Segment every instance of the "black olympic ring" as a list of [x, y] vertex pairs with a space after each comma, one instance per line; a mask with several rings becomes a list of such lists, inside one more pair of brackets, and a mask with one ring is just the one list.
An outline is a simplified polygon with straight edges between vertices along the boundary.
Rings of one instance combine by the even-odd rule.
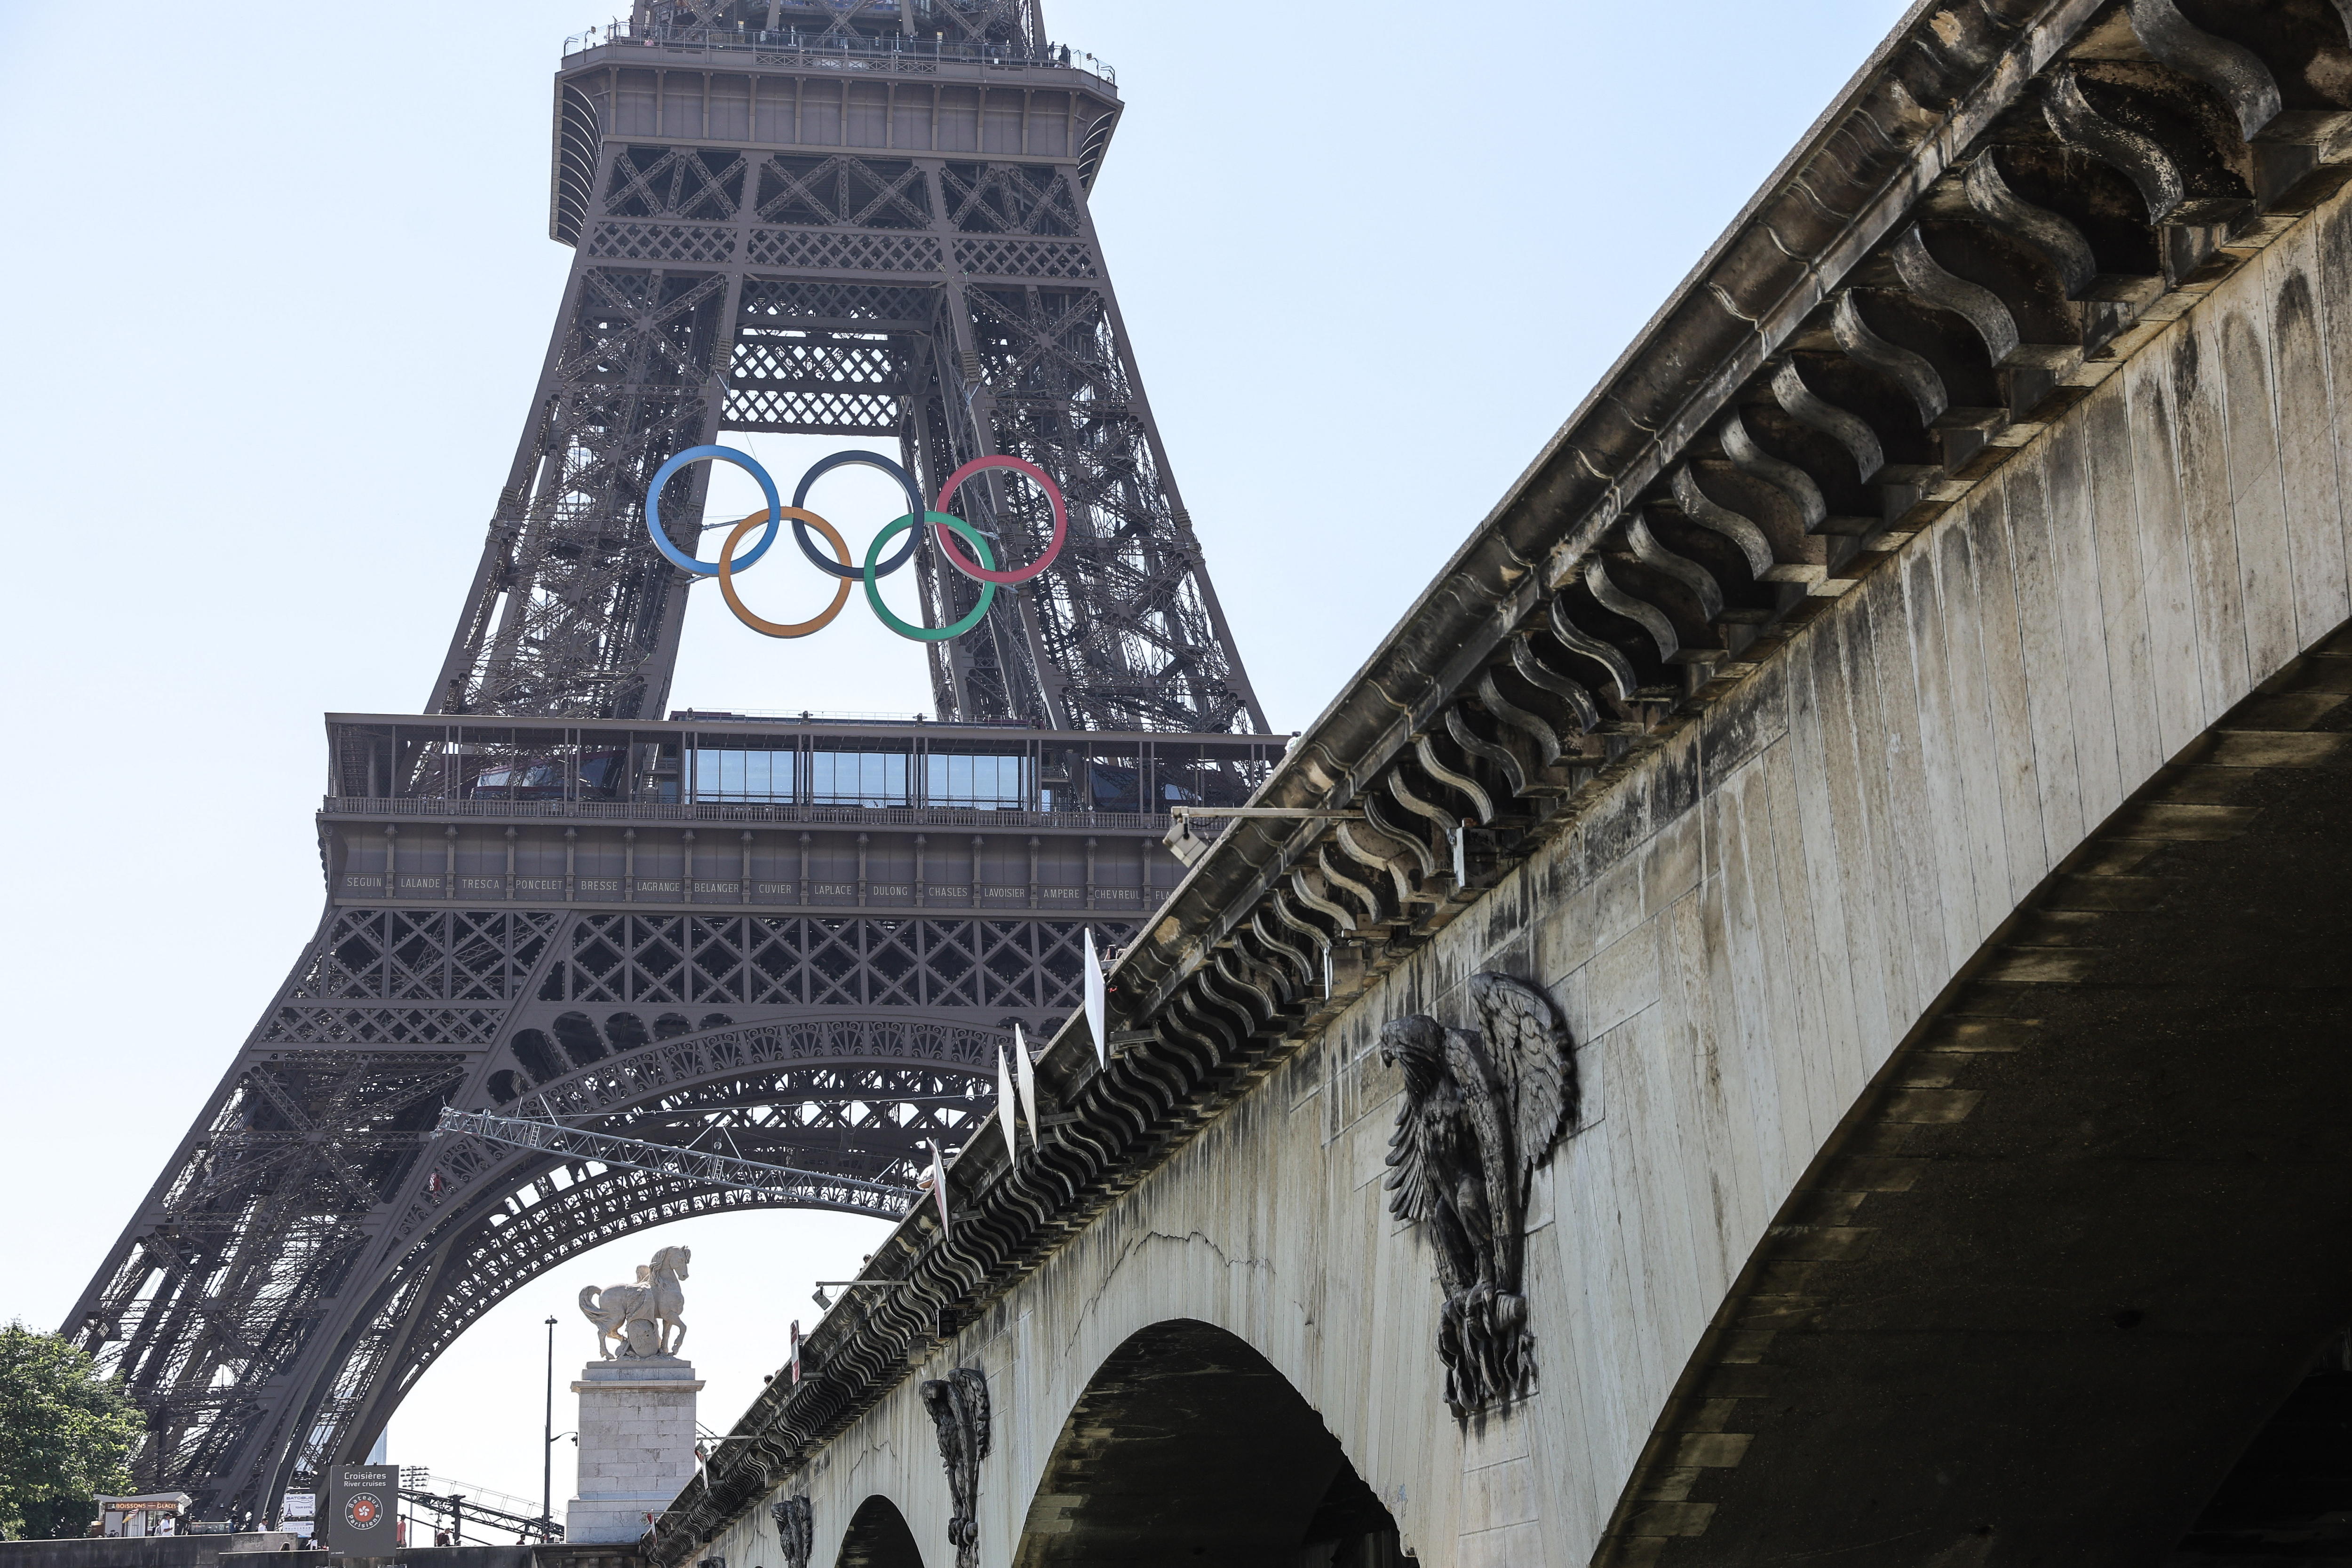
[[[847, 450], [830, 454], [807, 468], [798, 484], [792, 504], [794, 509], [803, 509], [813, 486], [823, 475], [841, 466], [855, 465], [875, 468], [897, 480], [905, 493], [910, 516], [918, 524], [908, 529], [907, 543], [889, 561], [874, 567], [875, 577], [888, 576], [908, 562], [922, 541], [919, 523], [927, 510], [921, 492], [905, 468], [887, 458], [869, 451]], [[803, 521], [790, 520], [797, 543], [809, 563], [835, 578], [856, 581], [865, 578], [865, 571], [856, 565], [845, 565], [822, 554]]]

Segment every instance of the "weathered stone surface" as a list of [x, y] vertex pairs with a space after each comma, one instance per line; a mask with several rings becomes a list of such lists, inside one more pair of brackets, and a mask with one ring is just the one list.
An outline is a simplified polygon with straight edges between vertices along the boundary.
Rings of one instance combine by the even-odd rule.
[[697, 1395], [705, 1384], [695, 1378], [693, 1365], [673, 1356], [604, 1359], [588, 1363], [572, 1388], [579, 1396], [578, 1494], [566, 1504], [566, 1540], [574, 1544], [636, 1542], [696, 1471]]

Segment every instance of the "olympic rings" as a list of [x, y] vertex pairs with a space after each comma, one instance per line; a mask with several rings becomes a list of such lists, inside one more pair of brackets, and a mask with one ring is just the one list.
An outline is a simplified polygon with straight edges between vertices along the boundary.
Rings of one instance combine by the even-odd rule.
[[754, 564], [774, 541], [778, 527], [772, 514], [782, 509], [774, 483], [762, 466], [746, 453], [722, 446], [706, 445], [688, 448], [671, 458], [657, 470], [648, 486], [646, 510], [649, 536], [659, 552], [674, 565], [698, 575], [715, 575], [719, 568], [685, 554], [670, 542], [660, 524], [658, 494], [670, 477], [685, 465], [706, 458], [730, 462], [749, 471], [760, 485], [771, 512], [768, 532], [755, 548], [736, 566], [742, 568]]
[[[717, 565], [718, 579], [724, 597], [738, 619], [756, 632], [776, 638], [798, 638], [823, 629], [836, 617], [848, 600], [852, 582], [846, 576], [838, 582], [831, 604], [816, 616], [802, 623], [772, 623], [746, 609], [733, 584], [732, 551], [751, 528], [772, 518], [768, 511], [751, 513], [736, 524], [722, 546]], [[856, 572], [847, 545], [835, 527], [817, 514], [796, 507], [784, 509], [782, 515], [793, 521], [797, 533], [803, 523], [812, 524], [823, 532], [845, 564]]]
[[[907, 496], [908, 516], [923, 510], [921, 492], [904, 468], [886, 457], [867, 451], [849, 450], [832, 454], [815, 463], [804, 473], [795, 489], [793, 505], [795, 509], [804, 507], [814, 483], [824, 474], [845, 465], [866, 466], [879, 469], [897, 480]], [[820, 555], [800, 522], [793, 522], [797, 542], [808, 561], [828, 574], [848, 581], [857, 581], [862, 572], [844, 555], [845, 564], [835, 564]], [[906, 563], [920, 542], [920, 534], [910, 534], [906, 546], [887, 563], [879, 567], [877, 575], [888, 575]]]
[[[1045, 490], [1055, 521], [1051, 541], [1038, 559], [1016, 570], [998, 571], [995, 547], [982, 531], [950, 512], [923, 509], [921, 493], [904, 467], [877, 453], [853, 450], [832, 454], [803, 473], [790, 507], [783, 505], [773, 479], [755, 458], [735, 448], [706, 444], [683, 450], [663, 464], [648, 484], [646, 509], [648, 534], [664, 558], [683, 571], [719, 579], [722, 594], [737, 618], [763, 636], [786, 639], [809, 636], [832, 624], [846, 603], [852, 582], [863, 581], [869, 607], [895, 634], [912, 640], [940, 643], [976, 628], [992, 607], [998, 587], [1032, 580], [1053, 563], [1066, 542], [1068, 515], [1061, 490], [1043, 470], [1018, 458], [991, 455], [967, 462], [949, 476], [939, 500], [941, 510], [966, 479], [986, 469], [1009, 468], [1027, 476]], [[768, 505], [733, 524], [715, 563], [705, 563], [678, 550], [661, 529], [658, 492], [687, 464], [706, 459], [730, 462], [752, 475]], [[744, 605], [734, 577], [765, 554], [787, 521], [804, 557], [837, 581], [834, 598], [819, 615], [799, 623], [769, 622]], [[910, 510], [885, 526], [873, 541], [861, 565], [835, 526], [803, 505], [816, 481], [834, 468], [848, 465], [872, 467], [896, 479], [908, 497]], [[928, 627], [901, 619], [882, 601], [878, 581], [904, 565], [919, 549], [927, 527], [957, 571], [981, 584], [979, 600], [966, 615], [942, 627]], [[734, 554], [752, 529], [764, 525], [766, 532], [740, 560]], [[811, 527], [822, 533], [838, 561], [824, 559], [808, 534]], [[901, 531], [910, 537], [887, 563], [881, 559], [886, 546]], [[956, 540], [959, 534], [978, 555], [977, 563]]]
[[[976, 626], [986, 614], [996, 593], [996, 583], [982, 581], [980, 598], [971, 612], [957, 621], [940, 628], [926, 628], [901, 620], [883, 603], [878, 591], [876, 562], [884, 544], [898, 531], [915, 530], [918, 526], [912, 516], [902, 516], [884, 527], [869, 547], [864, 574], [866, 597], [873, 611], [891, 630], [912, 640], [942, 641], [958, 637]], [[944, 512], [927, 512], [924, 520], [943, 534], [950, 528], [970, 539], [986, 564], [993, 566], [994, 555], [985, 537], [965, 521]]]
[[1054, 519], [1054, 533], [1046, 549], [1027, 566], [1005, 572], [991, 571], [992, 557], [985, 566], [973, 564], [956, 545], [944, 524], [933, 524], [941, 551], [950, 564], [966, 577], [984, 584], [1011, 585], [1030, 580], [1046, 570], [1058, 555], [1066, 538], [1067, 514], [1063, 492], [1042, 469], [1018, 458], [995, 455], [974, 458], [954, 470], [946, 479], [937, 503], [943, 513], [955, 491], [971, 477], [988, 468], [1008, 468], [1024, 474], [1037, 483], [1049, 499]]

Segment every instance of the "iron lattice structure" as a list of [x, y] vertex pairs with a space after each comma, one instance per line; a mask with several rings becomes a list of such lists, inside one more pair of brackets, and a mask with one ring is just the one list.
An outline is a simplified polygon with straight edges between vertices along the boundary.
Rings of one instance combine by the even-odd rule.
[[[425, 718], [331, 721], [332, 791], [319, 819], [329, 899], [317, 931], [66, 1324], [147, 1412], [137, 1487], [193, 1493], [199, 1517], [259, 1524], [289, 1484], [364, 1454], [406, 1392], [464, 1329], [515, 1288], [589, 1247], [690, 1215], [799, 1202], [554, 1152], [430, 1134], [442, 1109], [494, 1111], [898, 1186], [989, 1113], [997, 1054], [1016, 1022], [1043, 1039], [1078, 1002], [1082, 932], [1123, 944], [1177, 873], [1159, 844], [1165, 799], [1240, 800], [1276, 755], [1226, 633], [1144, 396], [1086, 203], [1119, 105], [1105, 68], [1047, 43], [1034, 0], [737, 0], [639, 6], [626, 26], [569, 49], [556, 86], [553, 235], [578, 250], [515, 466]], [[733, 429], [891, 439], [929, 489], [973, 455], [1017, 454], [1061, 479], [1072, 514], [1062, 563], [930, 658], [940, 725], [859, 735], [662, 720], [688, 586], [644, 538], [643, 487], [667, 456]], [[967, 486], [956, 509], [1024, 559], [1044, 546], [1051, 521], [1024, 487]], [[933, 621], [968, 610], [971, 585], [925, 550], [917, 572]], [[678, 544], [696, 545], [705, 470], [689, 468], [664, 500]]]
[[[686, 580], [644, 544], [644, 489], [668, 455], [730, 430], [815, 433], [893, 442], [932, 497], [950, 470], [983, 452], [1024, 457], [1057, 477], [1070, 501], [1070, 540], [1055, 571], [998, 600], [980, 629], [930, 650], [935, 702], [942, 718], [1097, 729], [1265, 730], [1205, 572], [1137, 372], [1087, 200], [1119, 106], [1106, 79], [1044, 41], [1034, 5], [1014, 0], [833, 0], [799, 4], [733, 3], [643, 6], [629, 34], [576, 53], [560, 79], [553, 235], [578, 248], [554, 343], [432, 706], [451, 712], [636, 718], [661, 710], [682, 623]], [[1020, 558], [1033, 558], [1050, 536], [1051, 515], [1026, 486], [989, 480], [961, 491], [956, 507]], [[919, 567], [927, 614], [961, 616], [977, 589], [927, 549]], [[664, 519], [697, 517], [707, 472], [698, 466], [671, 479]], [[698, 529], [669, 523], [688, 549]]]

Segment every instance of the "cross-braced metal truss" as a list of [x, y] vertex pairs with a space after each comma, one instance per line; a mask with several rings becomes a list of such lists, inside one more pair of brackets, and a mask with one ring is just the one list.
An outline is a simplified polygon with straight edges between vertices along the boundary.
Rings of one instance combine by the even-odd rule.
[[[69, 1325], [148, 1413], [152, 1436], [133, 1464], [141, 1485], [190, 1490], [208, 1514], [263, 1518], [289, 1475], [362, 1450], [416, 1375], [481, 1309], [580, 1247], [714, 1205], [689, 1183], [460, 1139], [430, 1139], [441, 1108], [498, 1110], [597, 1131], [898, 1185], [912, 1184], [933, 1142], [954, 1147], [992, 1107], [995, 1059], [1015, 1020], [1043, 1032], [1077, 1003], [1078, 927], [1069, 921], [649, 915], [585, 910], [352, 908], [331, 910], [200, 1121], [79, 1305]], [[360, 1030], [465, 1048], [355, 1049], [347, 1037]]]
[[926, 1007], [1023, 1012], [1066, 1012], [1075, 1004], [1081, 968], [1081, 925], [1069, 921], [883, 917], [641, 915], [584, 914], [572, 928], [569, 944], [539, 989], [542, 1002], [761, 1003], [799, 1007]]
[[289, 1373], [369, 1241], [367, 1220], [400, 1188], [442, 1104], [461, 1087], [467, 1062], [461, 1054], [268, 1053], [242, 1061], [150, 1208], [152, 1216], [88, 1294], [79, 1322], [150, 1423], [141, 1465], [153, 1474], [207, 1475], [220, 1471], [267, 1402], [259, 1391]]
[[[1055, 569], [997, 597], [982, 626], [928, 653], [940, 717], [1079, 728], [1214, 731], [1265, 728], [1226, 631], [1125, 340], [1076, 162], [767, 149], [625, 138], [604, 131], [593, 177], [575, 172], [559, 191], [563, 232], [580, 239], [565, 325], [434, 704], [441, 710], [632, 718], [652, 713], [665, 699], [688, 583], [661, 560], [644, 532], [643, 483], [671, 453], [736, 429], [891, 439], [932, 497], [951, 470], [979, 455], [1020, 456], [1054, 475], [1069, 500], [1069, 542]], [[1053, 522], [1041, 496], [999, 471], [965, 486], [951, 504], [1015, 559], [1045, 550]], [[977, 602], [978, 587], [926, 542], [916, 572], [927, 616], [959, 617]], [[693, 466], [669, 481], [661, 513], [675, 543], [694, 545], [707, 472]], [[988, 37], [1025, 26], [1023, 5], [940, 6], [939, 18]], [[619, 116], [618, 90], [570, 82], [566, 118]], [[873, 8], [836, 0], [824, 25], [863, 26]]]
[[1077, 195], [1072, 184], [1055, 169], [1024, 164], [944, 163], [940, 174], [949, 220], [959, 232], [1076, 237], [1085, 230]]
[[633, 268], [576, 268], [571, 313], [556, 346], [513, 482], [501, 496], [472, 602], [461, 624], [439, 706], [475, 711], [538, 715], [636, 715], [666, 692], [683, 604], [676, 574], [643, 537], [643, 492], [653, 470], [668, 454], [698, 441], [717, 413], [720, 326], [728, 291], [724, 279]]
[[[480, 1313], [529, 1280], [583, 1249], [689, 1215], [755, 1207], [859, 1207], [856, 1203], [797, 1203], [625, 1167], [555, 1157], [454, 1137], [437, 1151], [403, 1228], [422, 1237], [379, 1293], [373, 1315], [310, 1423], [304, 1463], [321, 1462], [355, 1433], [377, 1431], [424, 1371]], [[908, 1186], [927, 1165], [929, 1145], [959, 1146], [994, 1108], [991, 1085], [979, 1069], [835, 1064], [758, 1068], [759, 1048], [787, 1049], [789, 1031], [770, 1031], [760, 1043], [737, 1036], [698, 1040], [619, 1074], [594, 1074], [529, 1097], [518, 1110], [536, 1120], [686, 1148], [718, 1149], [754, 1161], [832, 1170], [863, 1181]], [[617, 1086], [675, 1085], [638, 1103], [622, 1103]]]
[[[1199, 547], [1160, 472], [1155, 445], [1116, 346], [1108, 296], [1097, 289], [978, 287], [968, 295], [994, 410], [996, 446], [1060, 476], [1070, 510], [1069, 540], [1058, 569], [1041, 577], [1034, 604], [1046, 660], [1059, 675], [1066, 706], [1080, 706], [1089, 728], [1224, 730], [1247, 724], [1246, 699], [1206, 597]], [[998, 525], [1025, 542], [1022, 555], [1044, 547], [1053, 522], [1042, 503], [1006, 486], [1012, 502], [996, 511]]]
[[941, 38], [956, 44], [995, 46], [1025, 54], [1042, 46], [1045, 36], [1036, 0], [653, 0], [637, 10], [655, 30], [691, 33], [746, 27], [772, 31], [788, 27], [816, 42], [893, 35]]
[[739, 1152], [733, 1136], [722, 1137], [723, 1149], [698, 1139], [683, 1144], [659, 1142], [539, 1119], [445, 1108], [436, 1127], [436, 1136], [468, 1136], [504, 1146], [537, 1152], [575, 1163], [646, 1171], [689, 1184], [754, 1190], [790, 1204], [878, 1217], [901, 1218], [918, 1194], [915, 1188], [874, 1184], [860, 1178], [753, 1160]]

